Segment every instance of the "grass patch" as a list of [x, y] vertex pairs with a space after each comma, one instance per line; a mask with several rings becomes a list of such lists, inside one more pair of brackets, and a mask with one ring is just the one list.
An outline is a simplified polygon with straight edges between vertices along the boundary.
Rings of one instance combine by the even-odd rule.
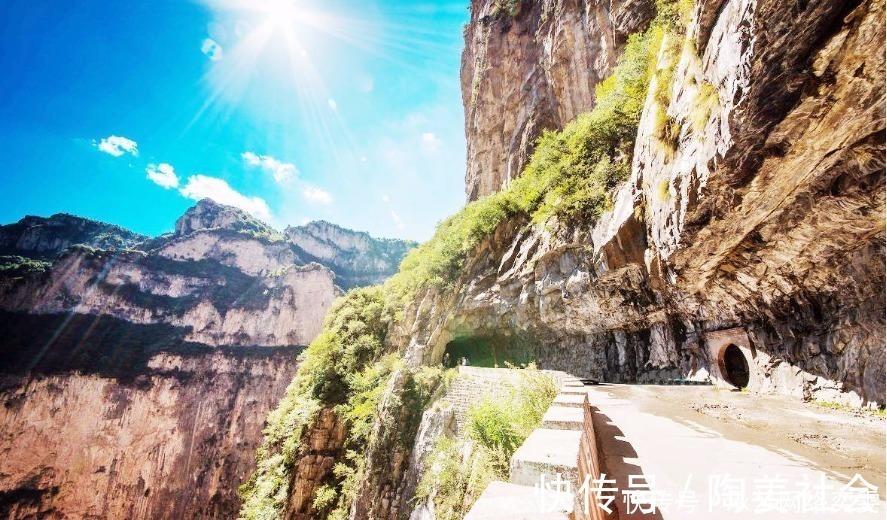
[[835, 402], [825, 401], [811, 401], [811, 403], [820, 408], [831, 410], [838, 410], [858, 414], [870, 415], [884, 418], [887, 417], [887, 411], [883, 408], [878, 408], [874, 409], [870, 408], [861, 408]]
[[658, 184], [655, 193], [656, 199], [663, 202], [671, 199], [671, 193], [670, 180], [666, 178], [661, 180]]
[[420, 502], [433, 501], [437, 518], [449, 520], [462, 518], [468, 511], [489, 483], [495, 480], [508, 480], [510, 458], [532, 431], [540, 425], [545, 412], [558, 393], [558, 386], [553, 379], [531, 366], [523, 371], [517, 383], [505, 387], [500, 395], [484, 398], [469, 410], [469, 415], [462, 437], [457, 439], [442, 438], [435, 446], [427, 461], [428, 468], [417, 488], [416, 500]]
[[707, 80], [699, 84], [695, 102], [691, 115], [691, 123], [694, 133], [701, 134], [705, 129], [712, 114], [719, 107], [719, 98], [717, 90]]

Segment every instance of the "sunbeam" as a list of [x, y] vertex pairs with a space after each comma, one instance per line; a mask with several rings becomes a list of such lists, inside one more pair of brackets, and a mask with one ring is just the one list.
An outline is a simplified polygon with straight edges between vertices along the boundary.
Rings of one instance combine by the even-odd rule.
[[[441, 50], [457, 51], [439, 43], [442, 33], [411, 22], [415, 14], [408, 9], [400, 13], [398, 18], [381, 20], [344, 15], [323, 4], [294, 0], [204, 0], [221, 27], [235, 28], [226, 32], [225, 59], [212, 62], [204, 79], [211, 90], [202, 106], [192, 119], [192, 125], [201, 118], [210, 117], [224, 125], [234, 110], [253, 109], [268, 120], [286, 118], [288, 125], [297, 122], [313, 142], [340, 167], [359, 162], [362, 155], [330, 90], [323, 71], [329, 72], [332, 62], [343, 57], [329, 49], [336, 48], [390, 63], [406, 77], [413, 74], [434, 75], [436, 70], [445, 68], [440, 62]], [[286, 105], [299, 108], [284, 114]]]

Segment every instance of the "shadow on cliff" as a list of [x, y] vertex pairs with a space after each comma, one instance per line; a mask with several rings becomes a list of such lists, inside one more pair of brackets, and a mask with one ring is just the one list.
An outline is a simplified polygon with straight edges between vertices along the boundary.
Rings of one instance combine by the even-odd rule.
[[[138, 378], [160, 372], [147, 368], [150, 357], [162, 352], [188, 357], [199, 357], [218, 353], [235, 358], [264, 357], [276, 355], [296, 356], [304, 347], [298, 346], [276, 347], [214, 347], [184, 340], [191, 328], [160, 324], [138, 324], [108, 316], [98, 316], [73, 313], [38, 315], [0, 311], [0, 375], [17, 377], [60, 374], [76, 372], [113, 378], [124, 384], [148, 383]], [[190, 373], [174, 370], [170, 375], [182, 379], [190, 377]]]

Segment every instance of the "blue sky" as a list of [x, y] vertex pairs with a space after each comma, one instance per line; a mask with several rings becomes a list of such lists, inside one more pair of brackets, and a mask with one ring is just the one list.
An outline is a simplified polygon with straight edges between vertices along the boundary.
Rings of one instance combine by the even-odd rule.
[[467, 2], [390, 0], [204, 0], [60, 1], [4, 0], [0, 20], [0, 150], [4, 165], [0, 174], [0, 223], [14, 222], [26, 214], [44, 215], [66, 212], [115, 223], [150, 236], [172, 230], [175, 219], [202, 196], [238, 205], [279, 228], [321, 218], [380, 236], [428, 239], [436, 223], [462, 206], [465, 153], [463, 118], [458, 74], [463, 25], [468, 19]]

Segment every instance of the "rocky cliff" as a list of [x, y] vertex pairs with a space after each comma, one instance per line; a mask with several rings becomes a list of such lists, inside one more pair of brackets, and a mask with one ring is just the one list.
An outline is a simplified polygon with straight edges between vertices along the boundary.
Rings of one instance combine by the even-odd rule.
[[[298, 353], [319, 334], [325, 314], [341, 291], [331, 265], [369, 266], [375, 277], [384, 275], [375, 256], [380, 250], [353, 251], [340, 261], [333, 252], [309, 254], [275, 230], [235, 208], [204, 200], [186, 212], [176, 223], [175, 232], [151, 239], [112, 226], [62, 214], [46, 219], [30, 217], [2, 229], [3, 251], [23, 265], [0, 271], [0, 401], [0, 515], [9, 518], [231, 518], [239, 508], [237, 489], [252, 470], [266, 415], [283, 394], [295, 372]], [[395, 262], [407, 251], [393, 240], [384, 261]], [[359, 233], [340, 229], [341, 236], [367, 237]]]
[[295, 370], [297, 351], [283, 348], [248, 354], [231, 350], [182, 353], [160, 352], [150, 357], [146, 365], [134, 367], [138, 374], [133, 381], [85, 373], [34, 374], [22, 379], [4, 378], [8, 389], [0, 394], [0, 448], [3, 454], [0, 475], [0, 514], [5, 518], [232, 518], [240, 505], [235, 491], [252, 469], [265, 415], [282, 395]]
[[522, 172], [538, 138], [544, 130], [555, 130], [594, 106], [596, 86], [609, 75], [630, 34], [642, 30], [654, 15], [653, 0], [485, 0], [470, 2], [471, 20], [466, 28], [461, 73], [467, 144], [466, 194], [469, 201], [498, 191]]
[[[652, 377], [709, 377], [718, 354], [707, 349], [706, 333], [740, 326], [748, 334], [753, 352], [752, 387], [857, 404], [884, 404], [884, 2], [809, 2], [799, 7], [777, 2], [696, 1], [686, 34], [671, 57], [664, 43], [658, 66], [672, 75], [655, 75], [637, 134], [630, 180], [613, 195], [613, 209], [591, 224], [561, 221], [542, 226], [511, 219], [471, 255], [450, 300], [435, 302], [429, 297], [415, 308], [420, 320], [409, 329], [424, 331], [410, 341], [427, 346], [426, 363], [439, 358], [449, 341], [463, 335], [531, 336], [540, 360], [551, 367], [606, 380], [632, 381]], [[573, 23], [607, 3], [517, 3], [514, 12], [489, 18], [497, 3], [474, 2], [470, 35], [485, 31], [503, 38], [520, 28]], [[476, 181], [469, 173], [468, 186], [501, 186], [502, 164], [523, 159], [511, 151], [497, 168], [479, 168]], [[489, 42], [469, 38], [462, 84], [473, 75], [465, 69]], [[520, 68], [510, 59], [501, 65], [519, 78], [533, 78], [537, 66]], [[568, 88], [562, 103], [572, 106], [571, 97], [589, 97], [583, 88]], [[542, 64], [551, 61], [546, 51], [536, 49], [529, 63]], [[565, 37], [542, 47], [573, 47], [573, 39]], [[466, 97], [466, 111], [471, 114], [483, 108]], [[506, 104], [508, 98], [486, 90], [488, 98]], [[528, 106], [516, 98], [515, 109], [500, 112], [514, 114]], [[490, 146], [497, 138], [481, 138], [476, 147]], [[668, 138], [662, 138], [662, 118], [670, 124]], [[506, 53], [535, 47], [514, 43]], [[573, 68], [579, 78], [589, 78], [585, 68]], [[569, 9], [569, 14], [558, 15], [545, 9]], [[536, 30], [535, 45], [546, 42]], [[482, 81], [475, 96], [484, 97]]]
[[404, 257], [417, 244], [410, 241], [390, 239], [377, 239], [364, 232], [357, 232], [323, 221], [316, 221], [303, 226], [288, 227], [284, 232], [289, 241], [303, 254], [322, 264], [330, 267], [337, 274], [337, 283], [344, 288], [372, 285], [380, 283], [395, 273]]
[[115, 225], [104, 223], [67, 214], [57, 214], [47, 218], [32, 216], [26, 216], [17, 223], [0, 226], [0, 252], [32, 256], [40, 258], [49, 258], [72, 245], [79, 244], [100, 249], [124, 249], [144, 241], [148, 238]]

